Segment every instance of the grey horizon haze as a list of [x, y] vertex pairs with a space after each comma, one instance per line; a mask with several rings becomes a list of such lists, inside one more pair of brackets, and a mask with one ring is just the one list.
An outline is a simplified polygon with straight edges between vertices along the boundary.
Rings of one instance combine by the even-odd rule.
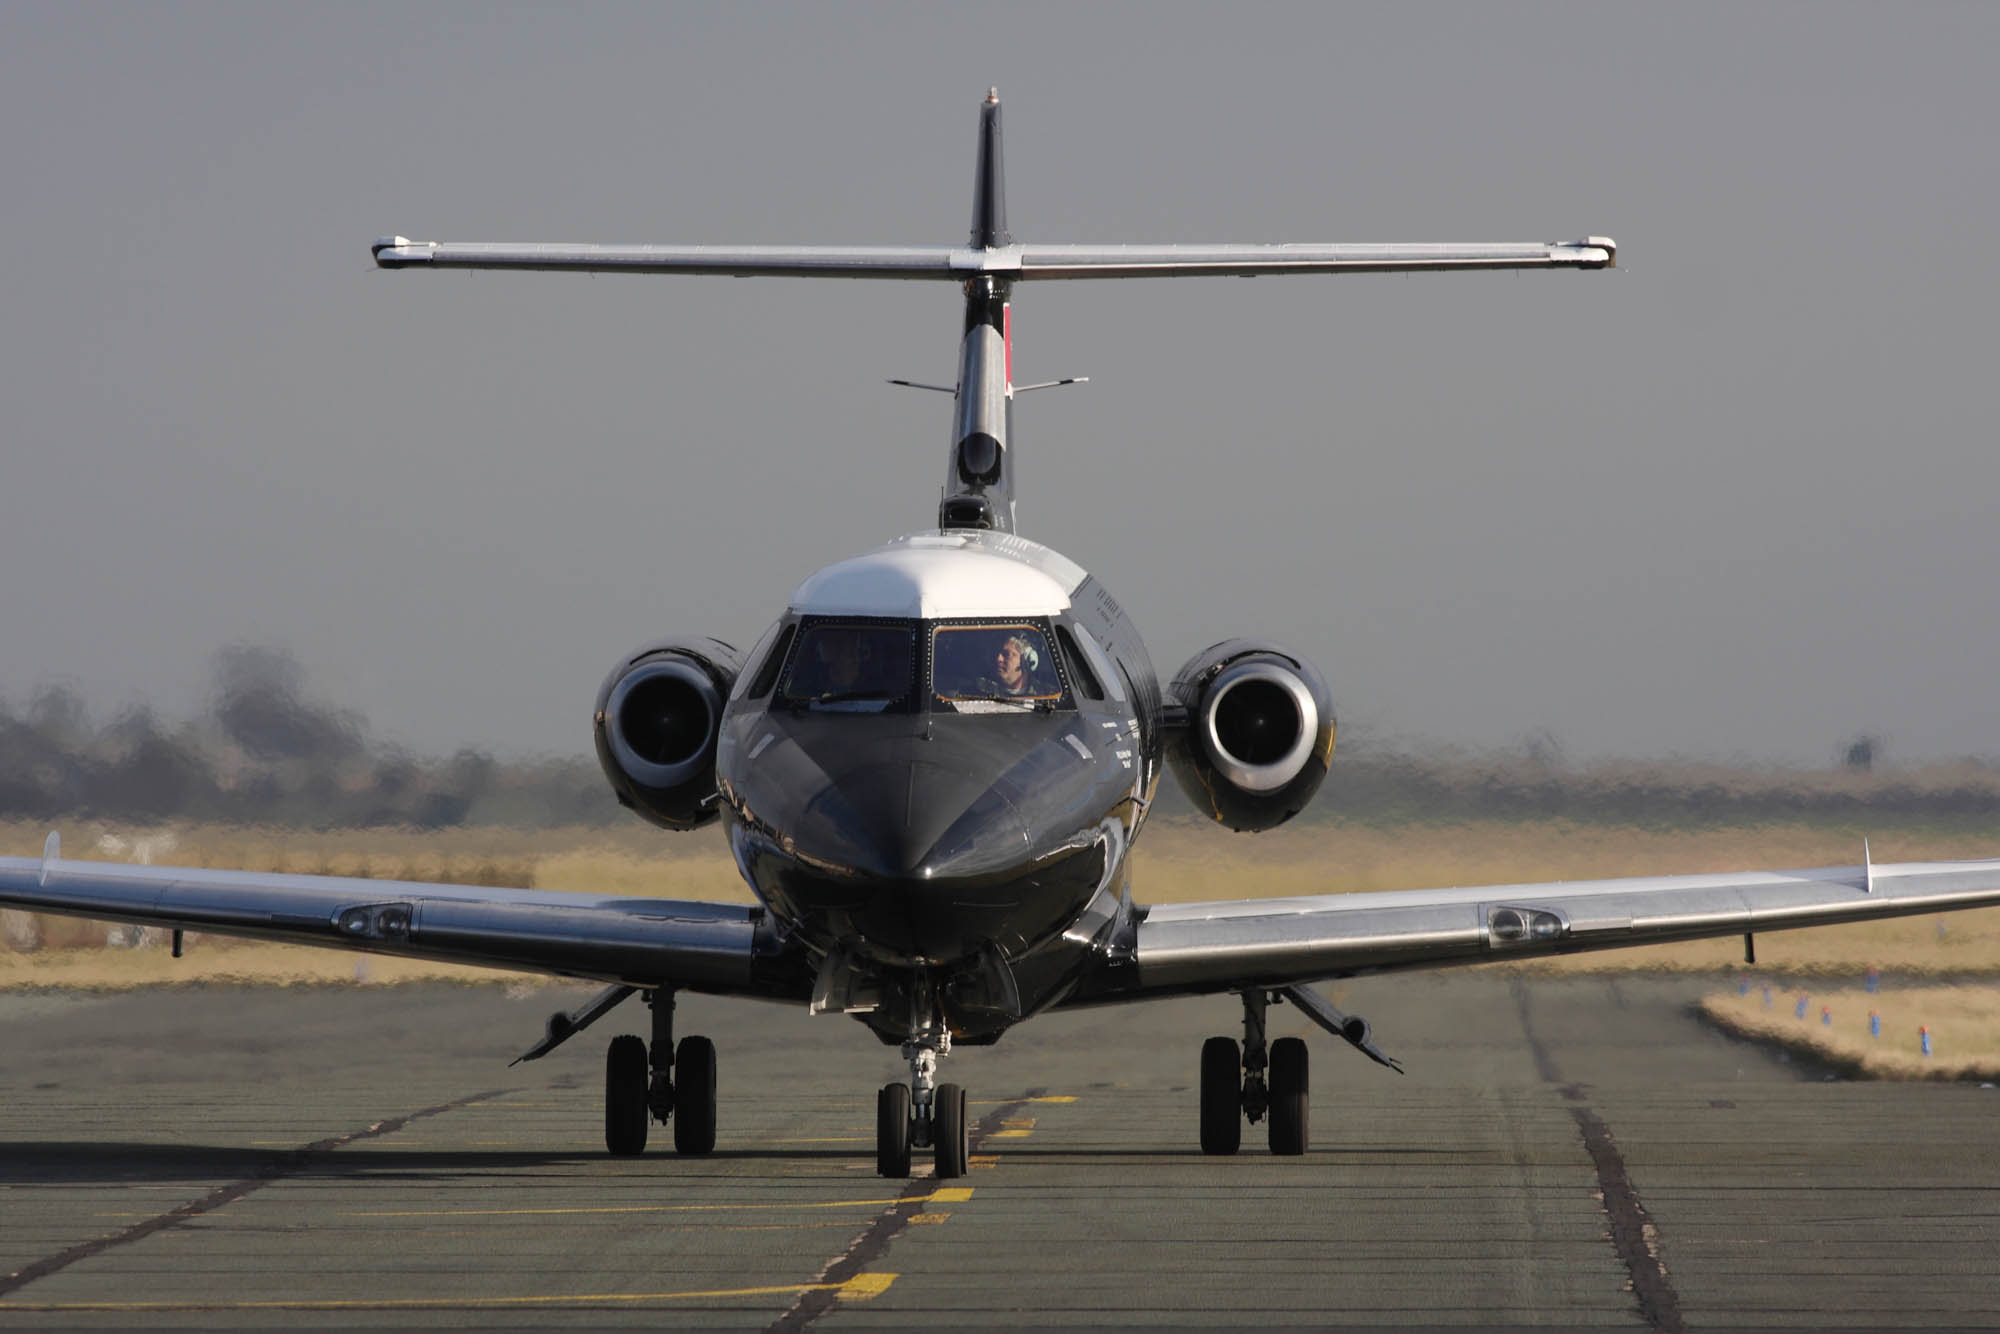
[[199, 707], [217, 648], [244, 642], [287, 646], [321, 694], [414, 749], [587, 754], [592, 692], [618, 655], [662, 634], [713, 634], [748, 646], [813, 568], [934, 521], [950, 405], [883, 380], [951, 381], [960, 297], [947, 284], [375, 272], [370, 239], [801, 243], [959, 242], [967, 230], [977, 101], [996, 84], [1005, 104], [1010, 227], [1033, 241], [1562, 241], [1602, 233], [1621, 243], [1616, 272], [1022, 284], [1014, 298], [1016, 379], [1091, 378], [1017, 403], [1020, 529], [1098, 573], [1136, 618], [1164, 675], [1209, 641], [1244, 634], [1287, 643], [1325, 672], [1346, 734], [1499, 747], [1550, 734], [1575, 758], [1672, 754], [1813, 765], [1861, 730], [1886, 737], [1895, 762], [2000, 755], [1994, 370], [2000, 7], [1980, 5], [914, 6], [110, 6], [21, 2], [0, 9], [0, 232], [8, 241], [0, 340], [7, 432], [0, 500], [0, 701], [67, 681], [102, 711], [143, 700], [172, 715]]

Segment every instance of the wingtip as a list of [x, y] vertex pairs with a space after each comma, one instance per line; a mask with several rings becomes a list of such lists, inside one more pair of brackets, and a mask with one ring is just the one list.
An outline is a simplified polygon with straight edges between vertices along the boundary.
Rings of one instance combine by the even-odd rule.
[[371, 245], [371, 254], [378, 267], [390, 269], [429, 262], [430, 256], [429, 251], [435, 248], [435, 243], [417, 243], [399, 235], [379, 238]]

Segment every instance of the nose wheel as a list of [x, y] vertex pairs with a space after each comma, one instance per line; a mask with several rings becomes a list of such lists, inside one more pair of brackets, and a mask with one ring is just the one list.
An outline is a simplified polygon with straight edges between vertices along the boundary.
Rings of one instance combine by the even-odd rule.
[[878, 1175], [887, 1178], [905, 1178], [910, 1175], [913, 1119], [910, 1088], [902, 1083], [890, 1083], [878, 1092], [876, 1126]]
[[935, 1175], [941, 1179], [961, 1177], [967, 1171], [969, 1154], [969, 1132], [967, 1123], [965, 1090], [957, 1084], [947, 1083], [938, 1086], [933, 1099], [931, 1137], [934, 1154]]

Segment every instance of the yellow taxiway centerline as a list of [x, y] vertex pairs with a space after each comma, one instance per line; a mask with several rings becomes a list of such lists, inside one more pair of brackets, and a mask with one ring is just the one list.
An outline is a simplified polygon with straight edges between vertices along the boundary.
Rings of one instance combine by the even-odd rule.
[[376, 1218], [574, 1215], [604, 1215], [673, 1212], [739, 1212], [806, 1209], [881, 1208], [905, 1203], [962, 1202], [970, 1198], [972, 1188], [944, 1188], [923, 1195], [801, 1203], [605, 1206], [497, 1209], [382, 1211], [354, 1211], [342, 1216]]
[[892, 1273], [863, 1273], [837, 1284], [813, 1283], [744, 1288], [644, 1293], [588, 1293], [485, 1297], [416, 1298], [286, 1299], [242, 1301], [90, 1301], [41, 1303], [0, 1300], [0, 1311], [60, 1312], [142, 1312], [287, 1310], [294, 1311], [366, 1309], [401, 1310], [446, 1308], [487, 1309], [614, 1303], [625, 1304], [795, 1295], [808, 1292], [832, 1291], [840, 1301], [867, 1301], [884, 1294], [899, 1275]]

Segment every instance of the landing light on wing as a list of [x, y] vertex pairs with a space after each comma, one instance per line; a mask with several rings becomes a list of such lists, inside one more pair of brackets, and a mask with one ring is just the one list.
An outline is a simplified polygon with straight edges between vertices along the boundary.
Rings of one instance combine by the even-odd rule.
[[1487, 918], [1489, 937], [1495, 945], [1548, 942], [1560, 938], [1568, 929], [1568, 923], [1559, 913], [1542, 909], [1508, 906], [1497, 906], [1490, 910]]

